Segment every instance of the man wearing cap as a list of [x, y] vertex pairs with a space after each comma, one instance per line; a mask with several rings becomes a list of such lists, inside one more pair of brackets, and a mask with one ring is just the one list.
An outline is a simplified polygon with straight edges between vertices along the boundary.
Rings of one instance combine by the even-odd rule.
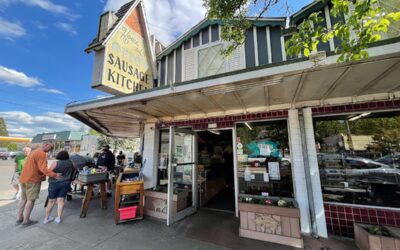
[[[109, 172], [109, 173], [114, 170], [115, 164], [115, 157], [114, 155], [110, 150], [109, 144], [102, 147], [102, 152], [98, 158], [96, 165], [96, 167], [104, 170], [105, 171]], [[107, 185], [107, 196], [110, 197], [111, 195], [111, 182], [112, 181], [108, 180]]]
[[21, 189], [21, 199], [18, 208], [18, 218], [16, 222], [17, 225], [28, 226], [32, 225], [37, 223], [37, 221], [30, 220], [30, 216], [34, 206], [35, 202], [39, 197], [41, 182], [46, 180], [46, 175], [57, 179], [61, 178], [61, 174], [54, 173], [54, 172], [48, 169], [47, 162], [47, 153], [53, 149], [53, 144], [47, 142], [42, 144], [42, 146], [36, 149], [29, 154], [26, 159], [23, 170], [20, 177]]

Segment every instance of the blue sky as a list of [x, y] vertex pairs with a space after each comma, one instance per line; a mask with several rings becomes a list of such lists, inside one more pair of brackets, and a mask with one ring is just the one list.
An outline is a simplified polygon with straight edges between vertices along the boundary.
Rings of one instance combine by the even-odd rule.
[[[93, 55], [87, 55], [84, 51], [85, 47], [96, 35], [99, 15], [107, 9], [116, 9], [128, 0], [0, 0], [0, 117], [5, 118], [10, 135], [17, 136], [33, 136], [38, 133], [58, 131], [68, 129], [78, 130], [82, 125], [63, 113], [65, 105], [72, 101], [93, 99], [106, 94], [90, 88], [92, 69]], [[176, 0], [145, 0], [145, 4], [150, 32], [155, 33], [166, 45], [173, 41], [178, 35], [187, 30], [201, 20], [205, 14], [201, 0], [180, 1]], [[291, 1], [294, 11], [311, 1], [307, 1]]]

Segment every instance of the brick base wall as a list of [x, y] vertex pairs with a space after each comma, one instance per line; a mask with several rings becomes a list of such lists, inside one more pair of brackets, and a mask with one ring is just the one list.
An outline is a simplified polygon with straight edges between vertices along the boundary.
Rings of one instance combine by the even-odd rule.
[[349, 237], [354, 237], [354, 223], [360, 223], [372, 225], [384, 225], [396, 227], [400, 227], [400, 208], [398, 211], [390, 210], [383, 208], [357, 207], [349, 205], [343, 204], [336, 204], [324, 203], [325, 212], [327, 227], [328, 232], [334, 234]]

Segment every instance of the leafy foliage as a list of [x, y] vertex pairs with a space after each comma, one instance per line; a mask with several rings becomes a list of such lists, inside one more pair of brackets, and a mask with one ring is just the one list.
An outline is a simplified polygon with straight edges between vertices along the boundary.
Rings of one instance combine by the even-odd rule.
[[277, 4], [280, 0], [250, 0], [252, 1], [244, 0], [203, 0], [203, 4], [207, 9], [208, 19], [217, 19], [222, 20], [224, 24], [221, 29], [221, 36], [222, 40], [226, 41], [230, 44], [226, 49], [222, 51], [223, 55], [227, 56], [231, 55], [236, 48], [241, 45], [244, 44], [246, 36], [246, 30], [251, 27], [251, 21], [247, 18], [250, 11], [259, 8], [258, 16], [262, 16], [268, 9]]
[[[374, 149], [385, 154], [395, 152], [400, 152], [400, 115], [395, 117], [371, 118], [358, 119], [358, 120], [349, 122], [351, 133], [353, 135], [372, 135], [374, 140]], [[323, 139], [332, 135], [341, 133], [345, 134], [347, 133], [345, 124], [343, 121], [335, 120], [329, 121], [317, 121], [315, 125], [315, 135], [316, 141], [323, 143]]]
[[371, 227], [367, 228], [367, 229], [369, 233], [369, 234], [383, 236], [391, 236], [390, 232], [386, 229], [380, 226], [375, 226]]
[[336, 52], [341, 54], [337, 62], [350, 61], [355, 61], [363, 59], [369, 56], [367, 49], [369, 45], [382, 39], [382, 34], [387, 33], [391, 24], [400, 22], [400, 11], [387, 12], [383, 10], [377, 0], [355, 0], [351, 1], [343, 0], [331, 0], [333, 6], [331, 10], [332, 16], [337, 17], [343, 15], [347, 17], [346, 22], [340, 21], [336, 23], [333, 27], [329, 29], [321, 24], [324, 20], [321, 16], [321, 12], [317, 12], [313, 13], [298, 26], [298, 30], [285, 44], [288, 55], [297, 55], [302, 54], [308, 58], [313, 51], [317, 52], [317, 45], [322, 42], [327, 42], [335, 37], [339, 38], [342, 42], [340, 47], [336, 48]]
[[97, 149], [101, 149], [104, 145], [109, 145], [111, 150], [115, 153], [119, 150], [134, 152], [140, 151], [139, 150], [140, 144], [140, 140], [138, 139], [130, 139], [113, 137], [109, 137], [101, 134], [97, 139], [99, 148]]
[[7, 147], [8, 149], [8, 151], [17, 151], [18, 149], [18, 145], [15, 143], [8, 143]]
[[[4, 119], [0, 117], [0, 136], [8, 136], [8, 133], [5, 121]], [[8, 145], [8, 143], [4, 142], [0, 142], [0, 147], [7, 147]]]
[[[367, 50], [369, 44], [376, 42], [382, 39], [382, 35], [388, 32], [396, 34], [400, 33], [400, 22], [399, 0], [354, 0], [350, 1], [346, 0], [330, 0], [333, 6], [331, 12], [334, 17], [346, 16], [346, 22], [342, 21], [337, 22], [334, 26], [329, 29], [321, 25], [324, 21], [322, 12], [317, 12], [313, 13], [298, 26], [297, 30], [285, 44], [286, 49], [288, 56], [295, 56], [302, 55], [309, 57], [312, 53], [317, 51], [318, 44], [327, 42], [335, 37], [342, 41], [341, 45], [336, 52], [340, 54], [337, 62], [360, 60], [369, 56]], [[220, 19], [225, 23], [222, 28], [221, 33], [222, 40], [229, 42], [229, 45], [223, 53], [228, 56], [239, 46], [245, 43], [246, 31], [252, 24], [246, 19], [252, 13], [256, 13], [255, 18], [259, 18], [279, 2], [283, 2], [285, 0], [204, 0], [204, 5], [208, 11], [208, 18], [213, 19]]]
[[0, 136], [8, 136], [8, 133], [5, 121], [4, 119], [0, 117]]

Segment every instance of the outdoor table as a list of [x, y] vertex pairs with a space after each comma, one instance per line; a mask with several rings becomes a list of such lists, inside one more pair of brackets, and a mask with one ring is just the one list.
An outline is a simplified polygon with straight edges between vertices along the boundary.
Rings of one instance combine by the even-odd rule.
[[85, 218], [87, 214], [88, 207], [92, 197], [93, 189], [93, 188], [95, 184], [99, 184], [100, 186], [101, 208], [103, 209], [107, 209], [107, 201], [106, 188], [106, 184], [107, 180], [104, 180], [92, 182], [83, 182], [75, 179], [74, 183], [81, 186], [87, 186], [87, 189], [85, 195], [83, 199], [81, 208], [80, 215], [81, 218]]

